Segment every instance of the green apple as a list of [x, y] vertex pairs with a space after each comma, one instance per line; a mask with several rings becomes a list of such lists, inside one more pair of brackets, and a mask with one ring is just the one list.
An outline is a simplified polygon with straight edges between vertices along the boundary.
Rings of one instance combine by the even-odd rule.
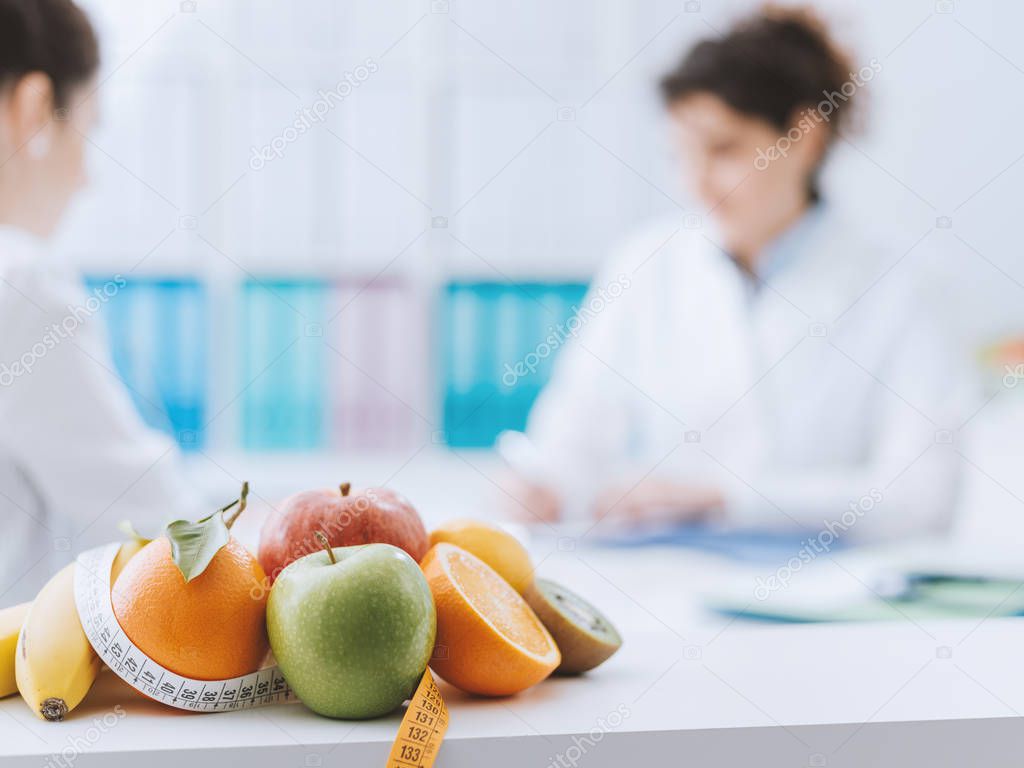
[[330, 549], [323, 538], [324, 550], [309, 554], [288, 565], [275, 580], [267, 603], [267, 626], [272, 650], [288, 683], [306, 706], [321, 715], [346, 719], [369, 719], [393, 711], [412, 695], [426, 667], [435, 642], [436, 614], [430, 589], [417, 563], [400, 548], [379, 543]]

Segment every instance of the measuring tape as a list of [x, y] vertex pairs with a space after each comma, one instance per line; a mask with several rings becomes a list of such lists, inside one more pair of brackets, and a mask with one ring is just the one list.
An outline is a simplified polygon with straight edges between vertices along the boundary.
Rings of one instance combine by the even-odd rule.
[[[121, 544], [115, 543], [83, 552], [77, 557], [74, 581], [75, 602], [83, 629], [91, 645], [103, 662], [127, 683], [147, 696], [171, 707], [198, 712], [218, 712], [249, 708], [297, 699], [277, 665], [238, 677], [214, 681], [195, 680], [176, 674], [156, 662], [135, 646], [119, 626], [112, 607], [110, 576], [112, 566]], [[446, 706], [428, 668], [424, 673], [403, 718], [389, 757], [387, 768], [430, 768], [433, 764], [448, 725], [448, 714]]]
[[177, 674], [160, 665], [135, 646], [119, 626], [112, 607], [110, 577], [112, 565], [121, 545], [116, 543], [86, 551], [77, 557], [74, 582], [75, 600], [82, 626], [90, 643], [103, 662], [116, 674], [139, 691], [164, 704], [181, 709], [204, 712], [229, 711], [295, 699], [279, 668], [275, 666], [235, 678], [213, 681], [194, 680]]
[[410, 702], [402, 721], [388, 759], [387, 768], [429, 768], [433, 765], [448, 726], [448, 710], [428, 667], [427, 668]]

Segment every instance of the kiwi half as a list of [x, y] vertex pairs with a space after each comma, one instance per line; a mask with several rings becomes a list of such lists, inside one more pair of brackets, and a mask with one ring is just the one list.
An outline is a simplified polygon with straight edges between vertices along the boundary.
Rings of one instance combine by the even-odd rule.
[[560, 584], [544, 579], [536, 579], [523, 596], [553, 637], [561, 653], [562, 660], [560, 666], [555, 670], [556, 674], [579, 674], [597, 667], [618, 650], [622, 643], [621, 637], [611, 622], [592, 605], [581, 597]]

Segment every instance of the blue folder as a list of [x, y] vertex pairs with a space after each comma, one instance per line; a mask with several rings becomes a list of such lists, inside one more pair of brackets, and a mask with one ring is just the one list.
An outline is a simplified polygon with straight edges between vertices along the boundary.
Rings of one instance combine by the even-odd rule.
[[491, 447], [500, 432], [507, 429], [522, 430], [534, 401], [549, 378], [558, 347], [540, 358], [536, 370], [510, 384], [509, 369], [546, 343], [553, 330], [566, 321], [583, 299], [587, 285], [574, 282], [544, 282], [508, 283], [456, 281], [445, 287], [441, 314], [443, 419], [446, 440], [452, 447]]
[[243, 283], [241, 290], [241, 361], [238, 388], [244, 390], [242, 402], [242, 444], [245, 449], [258, 451], [315, 450], [327, 444], [327, 375], [323, 337], [327, 305], [328, 283], [316, 279], [252, 278]]
[[99, 314], [104, 318], [114, 363], [119, 375], [125, 383], [138, 410], [148, 424], [175, 437], [185, 450], [197, 450], [206, 441], [203, 428], [206, 399], [207, 311], [205, 293], [200, 281], [188, 278], [132, 277], [115, 292], [102, 290], [114, 282], [112, 277], [90, 276], [86, 278], [86, 290], [108, 297]]

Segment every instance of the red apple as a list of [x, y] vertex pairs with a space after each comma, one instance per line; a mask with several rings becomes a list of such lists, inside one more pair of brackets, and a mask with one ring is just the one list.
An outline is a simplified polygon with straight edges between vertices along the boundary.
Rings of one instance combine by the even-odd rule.
[[386, 488], [370, 488], [350, 494], [350, 483], [343, 483], [339, 488], [298, 492], [287, 499], [267, 519], [261, 531], [258, 559], [271, 583], [288, 564], [320, 548], [314, 537], [314, 532], [323, 531], [332, 547], [338, 547], [374, 543], [386, 543], [403, 549], [418, 563], [429, 547], [428, 536], [417, 510], [402, 496]]

